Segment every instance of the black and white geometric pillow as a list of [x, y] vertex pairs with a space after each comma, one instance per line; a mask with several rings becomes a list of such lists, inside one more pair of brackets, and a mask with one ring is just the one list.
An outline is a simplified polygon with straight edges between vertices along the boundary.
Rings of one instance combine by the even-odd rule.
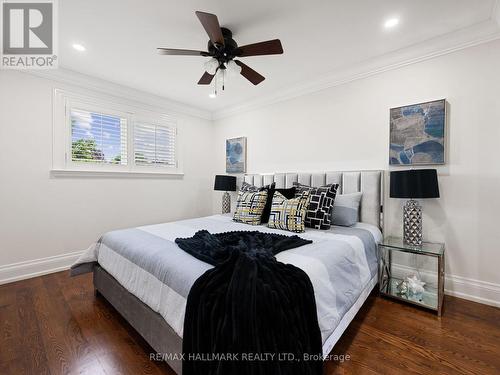
[[275, 187], [275, 183], [274, 182], [268, 185], [267, 185], [260, 187], [255, 186], [244, 181], [243, 180], [242, 185], [239, 190], [241, 192], [255, 192], [267, 190], [276, 188]]
[[324, 230], [330, 229], [331, 225], [331, 217], [336, 195], [339, 185], [337, 184], [330, 184], [319, 187], [312, 187], [295, 182], [292, 184], [297, 188], [296, 195], [298, 195], [305, 191], [310, 191], [310, 198], [305, 220], [306, 227]]
[[253, 185], [243, 181], [242, 184], [241, 188], [238, 190], [241, 192], [257, 192], [261, 189]]

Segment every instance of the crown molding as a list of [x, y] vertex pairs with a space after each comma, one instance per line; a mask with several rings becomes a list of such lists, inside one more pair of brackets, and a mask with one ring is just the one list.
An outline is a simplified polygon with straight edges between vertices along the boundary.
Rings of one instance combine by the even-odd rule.
[[[280, 90], [276, 90], [274, 94], [249, 101], [244, 104], [229, 107], [213, 112], [213, 119], [216, 120], [232, 116], [241, 113], [326, 89], [338, 86], [358, 80], [428, 60], [495, 40], [500, 39], [500, 25], [491, 19], [475, 25], [438, 37], [387, 54], [325, 75], [308, 83], [285, 87]], [[498, 5], [494, 10], [498, 16], [500, 9]]]
[[21, 71], [25, 73], [60, 83], [102, 93], [124, 99], [164, 109], [177, 114], [193, 116], [207, 120], [212, 120], [212, 112], [201, 109], [163, 97], [139, 90], [87, 75], [63, 68], [50, 70], [39, 70]]

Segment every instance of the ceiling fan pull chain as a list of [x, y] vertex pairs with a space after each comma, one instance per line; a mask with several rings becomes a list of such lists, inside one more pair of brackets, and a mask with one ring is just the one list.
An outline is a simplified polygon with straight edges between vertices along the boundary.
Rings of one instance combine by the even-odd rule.
[[218, 76], [216, 73], [214, 81], [214, 91], [216, 97], [217, 95], [217, 89], [218, 85], [217, 84]]

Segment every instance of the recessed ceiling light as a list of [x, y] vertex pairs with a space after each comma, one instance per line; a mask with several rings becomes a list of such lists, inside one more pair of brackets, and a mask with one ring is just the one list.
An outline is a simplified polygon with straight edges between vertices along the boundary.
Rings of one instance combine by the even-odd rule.
[[399, 23], [399, 19], [397, 18], [393, 18], [389, 19], [385, 22], [384, 27], [388, 29], [392, 28], [398, 25]]
[[218, 96], [214, 93], [211, 93], [207, 96], [209, 96], [209, 98], [213, 99], [217, 97]]
[[71, 46], [77, 51], [82, 52], [86, 51], [86, 49], [83, 45], [76, 43]]

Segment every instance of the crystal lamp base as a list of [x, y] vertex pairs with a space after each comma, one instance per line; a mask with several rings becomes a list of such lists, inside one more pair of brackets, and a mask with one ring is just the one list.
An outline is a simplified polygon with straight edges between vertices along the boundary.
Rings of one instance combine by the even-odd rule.
[[406, 244], [411, 245], [418, 246], [422, 245], [422, 208], [418, 202], [418, 201], [410, 199], [412, 200], [408, 200], [403, 208], [403, 239]]
[[223, 195], [222, 200], [222, 214], [230, 213], [231, 211], [231, 201], [230, 194], [227, 192], [226, 191]]

